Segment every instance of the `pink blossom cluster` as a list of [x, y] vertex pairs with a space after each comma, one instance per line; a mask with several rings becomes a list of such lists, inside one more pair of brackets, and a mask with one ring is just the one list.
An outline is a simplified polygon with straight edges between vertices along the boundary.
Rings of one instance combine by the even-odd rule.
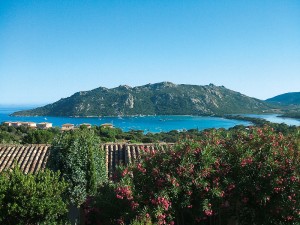
[[137, 169], [142, 173], [146, 173], [146, 169], [143, 167], [141, 163], [138, 163], [137, 165]]
[[253, 160], [253, 158], [251, 157], [250, 157], [243, 159], [241, 162], [241, 166], [244, 167], [247, 165], [252, 164]]
[[159, 197], [155, 199], [152, 199], [151, 202], [152, 204], [161, 206], [163, 209], [167, 211], [171, 205], [171, 203], [167, 198], [163, 197]]
[[116, 193], [116, 197], [119, 199], [124, 199], [131, 200], [133, 199], [132, 192], [129, 186], [124, 186], [122, 187], [117, 187], [115, 191]]

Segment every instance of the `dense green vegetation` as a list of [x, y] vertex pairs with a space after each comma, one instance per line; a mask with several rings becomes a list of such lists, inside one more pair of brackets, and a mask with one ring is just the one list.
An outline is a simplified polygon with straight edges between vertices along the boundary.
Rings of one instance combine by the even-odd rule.
[[[57, 129], [43, 130], [34, 130], [23, 127], [17, 128], [0, 125], [0, 133], [5, 133], [8, 138], [0, 141], [24, 143], [32, 141], [45, 140], [53, 145], [48, 167], [61, 173], [47, 171], [41, 172], [37, 175], [23, 175], [17, 167], [11, 172], [1, 172], [0, 177], [0, 224], [66, 224], [66, 207], [75, 206], [84, 210], [86, 224], [96, 224], [100, 222], [104, 225], [118, 224], [135, 225], [150, 225], [169, 224], [178, 225], [189, 224], [226, 225], [234, 223], [249, 225], [257, 224], [268, 225], [298, 224], [300, 212], [300, 128], [283, 124], [273, 124], [261, 119], [238, 116], [225, 116], [229, 118], [250, 121], [257, 126], [237, 126], [230, 129], [210, 129], [202, 131], [195, 129], [182, 132], [172, 131], [166, 133], [146, 134], [141, 131], [122, 132], [120, 129], [94, 126], [90, 129], [84, 127], [71, 131], [61, 132]], [[107, 173], [105, 165], [105, 152], [99, 150], [99, 143], [120, 140], [134, 142], [154, 142], [163, 141], [176, 142], [175, 146], [163, 151], [159, 149], [152, 151], [146, 149], [140, 160], [130, 165], [120, 167], [112, 182], [107, 180]]]
[[242, 224], [247, 225], [259, 224], [266, 225], [300, 224], [300, 129], [292, 131], [286, 136], [266, 125], [262, 128], [256, 127], [235, 129], [230, 131], [220, 129], [204, 132], [201, 140], [197, 141], [189, 139], [181, 141], [168, 150], [146, 150], [140, 161], [125, 167], [120, 168], [119, 176], [114, 183], [107, 184], [100, 187], [97, 196], [87, 202], [86, 209], [87, 217], [91, 224], [128, 224], [134, 220], [133, 224], [144, 224], [140, 220], [146, 220], [148, 224], [191, 225], [197, 224], [214, 225]]
[[268, 102], [272, 104], [276, 104], [280, 106], [281, 107], [285, 107], [281, 109], [283, 114], [282, 117], [295, 118], [300, 118], [300, 92], [290, 92], [292, 93], [288, 93], [282, 94], [266, 100], [266, 102]]
[[98, 137], [94, 133], [93, 131], [86, 129], [76, 130], [69, 132], [65, 132], [56, 137], [52, 144], [52, 152], [50, 162], [50, 168], [60, 171], [64, 180], [69, 183], [68, 190], [68, 196], [72, 204], [79, 206], [86, 200], [87, 196], [93, 196], [95, 193], [98, 186], [107, 180], [107, 173], [105, 163], [105, 152], [99, 150], [99, 146], [100, 142]]
[[60, 179], [60, 174], [47, 170], [36, 175], [28, 174], [23, 174], [17, 166], [12, 171], [2, 172], [0, 175], [0, 224], [12, 225], [43, 224], [43, 225], [66, 224], [67, 203], [65, 197], [65, 192], [68, 184]]
[[237, 113], [260, 113], [267, 110], [271, 110], [274, 107], [263, 101], [246, 96], [228, 89], [223, 86], [216, 86], [212, 84], [204, 86], [190, 85], [178, 85], [168, 82], [152, 84], [137, 87], [121, 86], [110, 89], [100, 87], [90, 91], [80, 92], [76, 93], [70, 97], [62, 99], [54, 103], [31, 110], [22, 111], [13, 113], [13, 115], [40, 116], [106, 116], [129, 115], [137, 115], [141, 114], [146, 115], [212, 115], [216, 114], [219, 115]]
[[46, 130], [27, 128], [29, 127], [21, 126], [16, 128], [12, 126], [9, 126], [2, 124], [0, 126], [0, 144], [51, 144], [51, 143], [56, 135], [60, 133], [60, 129], [58, 128], [51, 128]]
[[276, 96], [272, 98], [267, 99], [266, 102], [274, 103], [284, 105], [300, 105], [300, 92], [290, 92], [292, 93], [287, 93]]
[[282, 117], [293, 118], [300, 119], [300, 105], [296, 108], [292, 108], [294, 109], [289, 110], [282, 115], [280, 116]]
[[[145, 134], [142, 130], [133, 130], [125, 132], [118, 128], [112, 128], [97, 126], [93, 126], [91, 129], [98, 137], [102, 143], [111, 142], [118, 142], [141, 143], [153, 143], [162, 142], [173, 143], [183, 138], [188, 137], [195, 139], [200, 139], [203, 132], [197, 129], [192, 129], [180, 132], [176, 130], [173, 130], [168, 132], [152, 133], [150, 132]], [[0, 143], [13, 144], [51, 144], [55, 137], [61, 134], [61, 131], [57, 128], [52, 128], [45, 130], [37, 129], [33, 129], [22, 126], [17, 128], [12, 127], [2, 124], [0, 127]], [[262, 127], [264, 125], [268, 125], [272, 127], [277, 131], [285, 134], [291, 131], [296, 129], [296, 126], [289, 126], [283, 123], [279, 124], [269, 122], [263, 119], [257, 118], [246, 117], [238, 115], [227, 115], [223, 118], [239, 120], [248, 121], [254, 124], [254, 125]], [[230, 129], [238, 129], [244, 126], [237, 126]], [[81, 127], [80, 130], [84, 130], [84, 127]]]
[[[144, 134], [143, 130], [133, 130], [125, 132], [118, 128], [111, 128], [98, 126], [94, 126], [91, 128], [100, 139], [101, 142], [112, 142], [149, 143], [162, 141], [165, 142], [175, 142], [185, 134], [180, 132], [174, 130], [174, 131], [158, 133], [150, 133]], [[51, 144], [55, 137], [61, 134], [60, 128], [51, 128], [46, 130], [36, 129], [27, 128], [23, 126], [16, 128], [2, 124], [0, 127], [0, 144]], [[192, 130], [187, 133], [193, 133], [196, 131]], [[84, 129], [82, 126], [80, 130]]]

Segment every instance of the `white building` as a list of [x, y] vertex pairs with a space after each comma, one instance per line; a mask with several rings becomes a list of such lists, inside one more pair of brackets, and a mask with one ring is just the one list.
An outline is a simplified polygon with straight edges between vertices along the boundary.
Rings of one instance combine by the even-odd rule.
[[63, 124], [62, 127], [61, 131], [62, 129], [62, 131], [73, 130], [75, 128], [74, 124], [66, 123], [68, 124]]
[[37, 124], [37, 128], [42, 129], [47, 129], [52, 127], [52, 123], [44, 122], [40, 123]]
[[12, 121], [11, 126], [16, 127], [18, 127], [22, 125], [22, 122], [13, 122]]
[[12, 126], [12, 122], [8, 122], [10, 121], [6, 122], [3, 122], [3, 124], [8, 126]]
[[37, 126], [38, 125], [34, 122], [22, 122], [22, 125], [30, 128], [36, 128]]

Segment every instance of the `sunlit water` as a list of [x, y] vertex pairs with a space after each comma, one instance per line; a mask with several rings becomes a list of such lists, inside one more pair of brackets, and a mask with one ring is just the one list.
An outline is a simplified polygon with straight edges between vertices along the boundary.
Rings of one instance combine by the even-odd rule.
[[278, 118], [279, 114], [265, 114], [261, 115], [255, 114], [244, 114], [243, 116], [249, 117], [260, 118], [261, 118], [274, 123], [285, 123], [285, 124], [293, 126], [293, 125], [298, 126], [300, 126], [300, 119], [289, 118], [279, 117]]
[[[239, 125], [250, 125], [251, 123], [246, 121], [232, 120], [216, 117], [194, 116], [142, 116], [120, 117], [95, 117], [91, 118], [81, 117], [77, 118], [69, 117], [44, 117], [39, 116], [33, 117], [16, 117], [8, 116], [13, 112], [30, 108], [28, 107], [21, 107], [0, 107], [0, 122], [9, 121], [30, 121], [38, 123], [43, 122], [51, 122], [55, 126], [59, 127], [63, 124], [70, 123], [77, 125], [84, 123], [89, 123], [93, 125], [100, 125], [104, 123], [112, 123], [116, 127], [120, 128], [124, 131], [135, 130], [142, 130], [145, 132], [166, 132], [172, 130], [179, 130], [179, 131], [191, 129], [197, 129], [201, 130], [209, 128], [223, 128], [227, 129]], [[262, 118], [272, 122], [281, 123], [285, 123], [289, 125], [300, 125], [300, 120], [294, 119], [279, 118], [276, 114], [268, 115], [254, 115], [252, 114], [247, 116]]]

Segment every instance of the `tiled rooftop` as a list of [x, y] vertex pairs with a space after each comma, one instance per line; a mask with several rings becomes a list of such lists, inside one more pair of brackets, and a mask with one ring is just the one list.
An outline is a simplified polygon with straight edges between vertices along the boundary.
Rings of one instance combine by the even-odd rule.
[[50, 145], [0, 145], [0, 172], [12, 168], [15, 164], [15, 163], [19, 164], [21, 169], [25, 173], [36, 173], [40, 170], [43, 170], [45, 167], [50, 153], [49, 148], [50, 150]]
[[[13, 167], [15, 162], [20, 165], [21, 169], [24, 173], [36, 173], [40, 170], [45, 169], [49, 156], [51, 153], [51, 147], [48, 145], [0, 145], [0, 172], [9, 169]], [[106, 150], [106, 166], [109, 177], [111, 177], [116, 168], [117, 165], [123, 164], [127, 164], [139, 159], [142, 151], [147, 148], [152, 151], [155, 147], [155, 144], [134, 144], [115, 143], [111, 144], [102, 144], [99, 149]], [[166, 145], [160, 145], [159, 148], [163, 149], [167, 147]]]

